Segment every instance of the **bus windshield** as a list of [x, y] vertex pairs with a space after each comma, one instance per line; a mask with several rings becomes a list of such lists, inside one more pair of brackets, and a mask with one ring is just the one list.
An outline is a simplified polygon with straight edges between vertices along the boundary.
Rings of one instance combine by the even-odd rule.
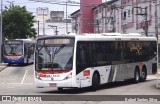
[[7, 55], [23, 55], [23, 45], [21, 44], [6, 44], [4, 47], [4, 54]]
[[72, 69], [73, 57], [73, 46], [69, 45], [60, 45], [56, 46], [52, 45], [53, 46], [40, 45], [42, 46], [37, 46], [36, 62], [36, 70], [70, 70]]

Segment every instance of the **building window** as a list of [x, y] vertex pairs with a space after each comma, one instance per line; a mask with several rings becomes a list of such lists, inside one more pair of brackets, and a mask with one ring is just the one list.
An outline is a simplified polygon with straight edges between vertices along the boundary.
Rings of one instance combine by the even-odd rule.
[[126, 20], [126, 12], [123, 12], [123, 20]]
[[98, 10], [96, 10], [95, 13], [96, 16], [98, 14]]

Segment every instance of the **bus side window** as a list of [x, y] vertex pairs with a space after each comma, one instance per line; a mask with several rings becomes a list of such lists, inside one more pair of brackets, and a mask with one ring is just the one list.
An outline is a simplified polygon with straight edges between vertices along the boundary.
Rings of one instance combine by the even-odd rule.
[[76, 70], [77, 68], [76, 73], [78, 74], [79, 73], [87, 67], [87, 49], [85, 45], [86, 44], [78, 43], [77, 47], [77, 51], [76, 58], [77, 56], [76, 61]]
[[80, 49], [80, 53], [81, 63], [82, 65], [86, 65], [87, 52], [87, 51], [85, 46], [81, 46]]

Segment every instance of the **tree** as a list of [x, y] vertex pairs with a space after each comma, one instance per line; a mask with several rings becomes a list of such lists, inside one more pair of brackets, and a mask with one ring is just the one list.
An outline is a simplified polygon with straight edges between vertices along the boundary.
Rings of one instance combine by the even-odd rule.
[[34, 20], [34, 16], [32, 16], [32, 13], [28, 12], [24, 6], [23, 7], [17, 6], [16, 6], [13, 5], [8, 8], [7, 7], [3, 13], [3, 36], [8, 39], [25, 39], [29, 37], [35, 37], [36, 33], [36, 31], [34, 27], [33, 29], [34, 24], [33, 26]]

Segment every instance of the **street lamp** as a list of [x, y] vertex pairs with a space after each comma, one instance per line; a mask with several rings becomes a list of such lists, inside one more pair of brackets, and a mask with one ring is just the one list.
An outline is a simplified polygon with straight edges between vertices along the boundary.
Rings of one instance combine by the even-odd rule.
[[58, 35], [57, 26], [49, 25], [48, 26], [53, 28], [55, 31], [55, 35]]

